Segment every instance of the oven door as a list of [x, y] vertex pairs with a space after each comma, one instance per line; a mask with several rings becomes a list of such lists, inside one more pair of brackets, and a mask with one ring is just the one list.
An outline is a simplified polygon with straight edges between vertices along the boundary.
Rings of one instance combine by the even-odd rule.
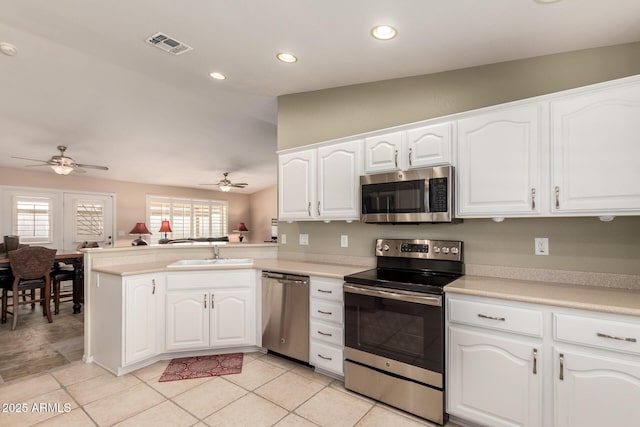
[[[351, 354], [369, 358], [365, 354], [373, 355], [401, 362], [407, 365], [419, 367], [435, 375], [436, 380], [426, 382], [438, 387], [442, 387], [444, 341], [442, 296], [362, 285], [346, 283], [344, 287], [345, 307], [345, 344], [347, 354], [352, 348]], [[384, 361], [382, 369], [390, 363]]]

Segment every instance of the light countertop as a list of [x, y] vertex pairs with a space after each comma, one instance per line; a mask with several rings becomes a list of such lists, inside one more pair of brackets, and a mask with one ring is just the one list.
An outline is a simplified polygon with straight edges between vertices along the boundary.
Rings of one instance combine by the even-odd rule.
[[498, 278], [465, 275], [445, 287], [445, 293], [456, 293], [515, 301], [580, 309], [627, 315], [640, 316], [640, 291], [624, 289], [582, 285], [578, 285]]
[[274, 259], [254, 259], [252, 265], [234, 265], [173, 267], [166, 267], [171, 262], [158, 262], [135, 264], [106, 266], [93, 268], [93, 271], [122, 276], [126, 276], [161, 272], [202, 271], [236, 269], [247, 269], [247, 268], [313, 276], [318, 276], [338, 279], [342, 280], [343, 276], [365, 270], [368, 267], [359, 266], [303, 262]]

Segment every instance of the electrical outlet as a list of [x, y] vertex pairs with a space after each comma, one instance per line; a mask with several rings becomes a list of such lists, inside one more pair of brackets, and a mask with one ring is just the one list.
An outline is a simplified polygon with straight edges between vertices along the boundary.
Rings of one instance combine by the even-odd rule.
[[119, 230], [118, 232], [118, 236], [120, 237], [124, 237], [125, 235], [125, 231], [123, 230]]
[[535, 255], [542, 255], [546, 256], [549, 255], [549, 242], [548, 238], [536, 238], [534, 239], [535, 245]]
[[309, 245], [309, 235], [307, 234], [300, 234], [299, 237], [299, 245]]
[[287, 238], [286, 234], [281, 234], [280, 243], [284, 245], [285, 244], [287, 243]]
[[341, 235], [341, 241], [340, 239], [341, 245], [341, 247], [346, 248], [348, 247], [348, 235]]

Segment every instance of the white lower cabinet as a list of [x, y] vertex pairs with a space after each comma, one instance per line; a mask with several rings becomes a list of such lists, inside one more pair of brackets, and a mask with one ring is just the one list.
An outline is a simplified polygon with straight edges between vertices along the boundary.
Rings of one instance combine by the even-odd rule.
[[542, 355], [542, 339], [534, 339], [514, 333], [505, 333], [492, 327], [503, 326], [510, 318], [511, 308], [497, 305], [479, 304], [475, 308], [473, 303], [458, 306], [449, 303], [449, 318], [458, 316], [457, 309], [467, 309], [464, 315], [472, 314], [479, 321], [474, 325], [489, 328], [485, 330], [472, 326], [473, 317], [468, 325], [452, 323], [449, 327], [448, 400], [448, 413], [486, 426], [541, 426], [542, 396], [542, 373], [539, 366]]
[[[484, 426], [532, 426], [583, 427], [611, 425], [635, 425], [640, 417], [640, 318], [635, 317], [453, 294], [447, 294], [448, 343], [447, 350], [447, 389], [448, 397], [447, 412], [463, 421]], [[532, 325], [537, 313], [540, 320], [540, 335]]]
[[165, 350], [171, 351], [255, 345], [255, 329], [256, 315], [254, 276], [250, 270], [236, 270], [201, 273], [185, 273], [169, 275], [167, 282], [166, 310], [166, 329]]
[[310, 340], [309, 363], [319, 369], [331, 373], [340, 377], [344, 376], [343, 364], [344, 342], [344, 321], [343, 280], [330, 279], [312, 276], [310, 280]]
[[91, 316], [86, 326], [91, 328], [90, 348], [85, 353], [90, 354], [91, 360], [117, 374], [122, 373], [123, 368], [130, 366], [161, 353], [162, 343], [162, 330], [163, 316], [162, 303], [164, 295], [165, 281], [163, 274], [149, 274], [124, 277], [117, 275], [100, 273], [95, 275], [92, 281], [87, 304], [91, 304]]

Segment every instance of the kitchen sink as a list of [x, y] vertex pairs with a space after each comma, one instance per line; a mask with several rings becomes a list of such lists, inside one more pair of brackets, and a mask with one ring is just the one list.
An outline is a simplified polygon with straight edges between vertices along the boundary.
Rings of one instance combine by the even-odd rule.
[[166, 266], [172, 268], [177, 267], [191, 267], [204, 266], [233, 265], [253, 265], [253, 260], [249, 258], [220, 258], [216, 259], [195, 259], [179, 260]]

